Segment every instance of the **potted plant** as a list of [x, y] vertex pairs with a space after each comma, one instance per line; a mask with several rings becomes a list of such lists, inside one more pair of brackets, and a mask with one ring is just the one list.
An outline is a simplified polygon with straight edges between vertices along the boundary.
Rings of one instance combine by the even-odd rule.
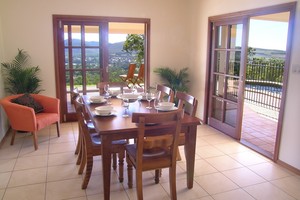
[[44, 90], [40, 89], [41, 84], [41, 80], [38, 76], [38, 74], [40, 70], [39, 66], [31, 66], [30, 60], [30, 56], [26, 53], [28, 52], [18, 49], [18, 53], [12, 61], [10, 62], [1, 63], [2, 68], [2, 72], [4, 79], [5, 89], [8, 93], [12, 94], [31, 93], [39, 93]]
[[154, 69], [154, 72], [158, 74], [165, 82], [165, 85], [171, 88], [174, 92], [177, 91], [188, 92], [189, 90], [188, 83], [190, 82], [188, 76], [188, 69], [187, 67], [182, 69], [178, 72], [175, 70], [168, 67], [162, 67]]

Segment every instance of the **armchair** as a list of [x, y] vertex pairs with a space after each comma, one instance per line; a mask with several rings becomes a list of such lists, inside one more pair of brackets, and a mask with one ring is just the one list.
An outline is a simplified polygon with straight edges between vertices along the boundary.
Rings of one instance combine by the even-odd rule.
[[11, 144], [13, 146], [16, 133], [16, 131], [24, 131], [31, 132], [33, 136], [34, 147], [36, 151], [38, 149], [37, 132], [45, 127], [50, 125], [56, 123], [58, 138], [60, 135], [60, 113], [59, 106], [60, 100], [56, 98], [49, 97], [37, 94], [30, 94], [33, 98], [33, 99], [39, 103], [44, 107], [43, 112], [35, 113], [33, 108], [14, 103], [11, 102], [11, 100], [16, 98], [22, 96], [22, 94], [17, 94], [19, 95], [14, 95], [6, 97], [0, 100], [0, 103], [4, 109], [6, 113], [12, 129], [13, 131], [11, 140]]

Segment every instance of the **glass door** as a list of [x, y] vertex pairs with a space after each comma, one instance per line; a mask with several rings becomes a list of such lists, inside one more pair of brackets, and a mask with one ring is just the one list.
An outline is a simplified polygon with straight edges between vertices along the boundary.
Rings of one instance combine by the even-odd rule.
[[245, 25], [246, 21], [238, 20], [240, 21], [234, 21], [218, 22], [213, 24], [212, 47], [211, 56], [212, 54], [210, 70], [211, 68], [210, 78], [211, 82], [210, 87], [208, 124], [237, 139], [240, 138], [239, 128], [238, 124], [241, 117], [240, 115], [242, 90], [243, 66], [245, 61], [243, 49], [245, 48], [244, 35]]

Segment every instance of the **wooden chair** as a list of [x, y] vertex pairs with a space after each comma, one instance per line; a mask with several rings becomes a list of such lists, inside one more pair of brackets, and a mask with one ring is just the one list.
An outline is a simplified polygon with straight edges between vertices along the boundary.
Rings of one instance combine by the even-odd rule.
[[134, 84], [134, 74], [136, 66], [136, 64], [130, 64], [128, 68], [128, 71], [126, 75], [125, 74], [121, 75], [119, 75], [119, 76], [123, 82], [125, 82], [129, 88], [129, 84]]
[[[136, 170], [136, 179], [137, 195], [137, 199], [141, 200], [143, 199], [142, 178], [142, 171], [154, 170], [159, 171], [157, 169], [165, 168], [169, 168], [169, 180], [171, 199], [176, 200], [177, 199], [176, 188], [176, 158], [179, 136], [181, 128], [182, 110], [178, 110], [173, 112], [157, 113], [132, 113], [132, 122], [137, 123], [138, 128], [137, 141], [135, 144], [126, 145], [126, 158], [128, 166], [128, 184], [129, 188], [132, 188], [132, 166], [134, 166]], [[170, 145], [160, 144], [150, 149], [144, 149], [144, 141], [145, 137], [149, 136], [154, 137], [164, 135], [170, 135], [172, 138]]]
[[29, 97], [34, 99], [34, 101], [38, 103], [43, 107], [43, 111], [38, 113], [31, 107], [26, 106], [11, 102], [14, 99], [24, 97], [27, 95], [19, 94], [18, 95], [14, 95], [6, 97], [0, 100], [0, 103], [3, 107], [7, 115], [9, 121], [12, 128], [13, 132], [11, 140], [11, 144], [13, 146], [16, 133], [16, 131], [22, 131], [31, 132], [33, 136], [34, 147], [36, 151], [38, 148], [38, 141], [37, 137], [38, 131], [52, 124], [56, 123], [57, 132], [57, 136], [60, 137], [60, 100], [56, 98], [46, 96], [38, 94], [30, 94]]
[[134, 74], [134, 81], [133, 79], [134, 84], [136, 84], [141, 87], [143, 87], [142, 83], [143, 85], [144, 83], [144, 64], [141, 64], [139, 70], [138, 74]]
[[157, 98], [163, 101], [167, 96], [167, 101], [169, 102], [173, 102], [174, 100], [174, 92], [170, 87], [158, 84], [157, 83], [156, 90], [158, 91]]
[[[93, 165], [93, 157], [96, 156], [101, 155], [101, 142], [100, 137], [98, 133], [91, 133], [91, 132], [87, 124], [86, 118], [84, 112], [84, 105], [79, 102], [79, 98], [75, 101], [76, 107], [76, 112], [79, 123], [79, 126], [81, 130], [80, 133], [82, 133], [83, 143], [83, 155], [80, 166], [80, 169], [83, 170], [84, 166], [86, 166], [86, 170], [83, 182], [82, 183], [82, 189], [86, 189], [90, 179], [92, 171]], [[125, 140], [118, 140], [112, 142], [112, 153], [113, 155], [118, 154], [119, 160], [119, 181], [123, 183], [123, 168], [125, 153], [125, 146], [128, 142]], [[115, 155], [114, 158], [116, 157]]]
[[100, 82], [97, 84], [97, 88], [99, 88], [99, 94], [102, 95], [105, 93], [104, 89], [104, 85], [107, 84], [109, 84], [110, 88], [114, 88], [119, 89], [120, 94], [124, 93], [123, 92], [123, 88], [127, 86], [125, 82]]

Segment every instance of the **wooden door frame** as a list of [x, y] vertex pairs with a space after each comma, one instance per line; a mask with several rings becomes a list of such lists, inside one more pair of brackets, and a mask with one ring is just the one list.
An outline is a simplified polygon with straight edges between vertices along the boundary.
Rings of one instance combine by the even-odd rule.
[[[208, 115], [209, 117], [208, 109], [210, 104], [209, 95], [211, 83], [212, 81], [210, 76], [212, 68], [210, 68], [211, 64], [211, 49], [212, 45], [211, 40], [213, 23], [222, 20], [227, 19], [247, 17], [248, 19], [255, 16], [271, 14], [283, 12], [290, 12], [289, 23], [287, 41], [286, 52], [285, 65], [283, 82], [282, 95], [279, 115], [275, 148], [273, 160], [277, 161], [279, 156], [279, 152], [281, 136], [283, 117], [285, 107], [287, 89], [288, 77], [290, 65], [290, 60], [292, 45], [292, 36], [293, 32], [296, 7], [297, 1], [288, 3], [271, 6], [231, 13], [214, 16], [208, 18], [208, 35], [207, 52], [206, 73], [206, 77], [204, 105], [204, 117], [203, 121], [206, 125], [208, 122]], [[249, 27], [246, 28], [249, 30]], [[241, 126], [241, 124], [238, 125]]]

